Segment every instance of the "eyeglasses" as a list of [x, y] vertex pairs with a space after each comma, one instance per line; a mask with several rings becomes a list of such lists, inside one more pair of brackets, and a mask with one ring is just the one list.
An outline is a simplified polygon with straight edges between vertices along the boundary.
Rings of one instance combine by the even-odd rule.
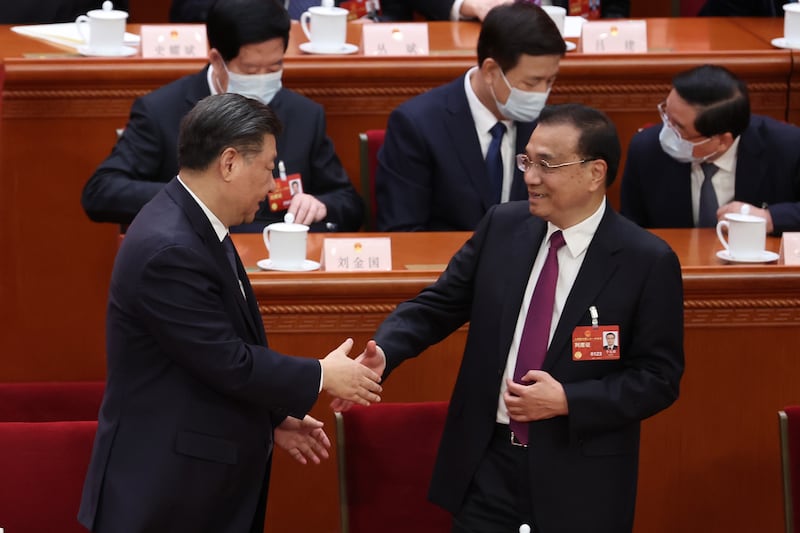
[[706, 137], [700, 134], [692, 138], [696, 139], [699, 138], [703, 138], [703, 140], [697, 141], [693, 141], [684, 137], [678, 130], [678, 129], [672, 122], [666, 113], [665, 107], [666, 105], [666, 101], [661, 101], [657, 106], [658, 111], [663, 122], [681, 139], [690, 142], [694, 145], [702, 144], [709, 141], [711, 137]]
[[579, 160], [557, 164], [553, 164], [543, 159], [536, 161], [532, 160], [525, 154], [516, 154], [516, 165], [518, 169], [525, 173], [534, 168], [546, 174], [550, 174], [561, 168], [593, 161], [597, 160], [599, 158], [587, 158]]

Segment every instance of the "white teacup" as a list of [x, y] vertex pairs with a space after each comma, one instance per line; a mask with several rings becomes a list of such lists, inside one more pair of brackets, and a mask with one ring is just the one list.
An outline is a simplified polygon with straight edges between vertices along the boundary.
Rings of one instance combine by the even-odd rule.
[[306, 259], [306, 245], [309, 226], [301, 224], [289, 224], [281, 222], [271, 224], [265, 227], [263, 231], [264, 242], [269, 254], [272, 267], [278, 269], [296, 269], [301, 267]]
[[346, 42], [346, 35], [348, 10], [338, 7], [316, 6], [303, 13], [300, 18], [301, 28], [311, 43], [312, 48], [321, 52], [329, 52], [341, 50]]
[[554, 22], [559, 30], [562, 36], [564, 35], [565, 24], [566, 14], [566, 9], [559, 6], [545, 5], [540, 6], [548, 15]]
[[[719, 240], [728, 252], [730, 258], [738, 260], [757, 259], [764, 254], [766, 245], [766, 218], [751, 215], [735, 213], [727, 213], [722, 220], [717, 223], [716, 229]], [[723, 234], [723, 228], [727, 230], [727, 241]]]
[[[112, 55], [120, 52], [123, 46], [125, 28], [128, 12], [113, 9], [113, 4], [109, 1], [105, 1], [101, 9], [88, 11], [86, 15], [81, 15], [76, 18], [75, 22], [78, 32], [87, 44], [89, 53], [103, 55]], [[88, 36], [85, 27], [88, 23]]]
[[790, 45], [800, 47], [800, 4], [794, 2], [783, 5], [783, 10], [785, 11], [784, 22], [784, 39]]

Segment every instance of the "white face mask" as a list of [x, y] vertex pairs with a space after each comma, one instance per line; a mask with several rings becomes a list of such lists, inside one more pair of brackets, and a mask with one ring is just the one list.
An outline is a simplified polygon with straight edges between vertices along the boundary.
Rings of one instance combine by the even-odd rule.
[[241, 74], [232, 72], [225, 66], [228, 78], [227, 92], [237, 94], [255, 99], [268, 105], [282, 87], [282, 69], [277, 71], [264, 74]]
[[499, 70], [504, 81], [510, 90], [510, 94], [505, 104], [501, 103], [494, 94], [493, 88], [489, 85], [499, 111], [502, 115], [511, 120], [522, 122], [531, 122], [537, 119], [540, 113], [546, 104], [550, 90], [543, 92], [533, 92], [523, 91], [510, 85], [502, 70]]
[[670, 125], [668, 121], [662, 119], [663, 124], [659, 136], [659, 141], [662, 148], [665, 153], [677, 161], [684, 163], [701, 163], [707, 160], [711, 157], [716, 154], [716, 151], [702, 157], [694, 157], [693, 154], [694, 147], [705, 143], [711, 140], [710, 137], [704, 140], [697, 142], [693, 142], [683, 139], [675, 129]]

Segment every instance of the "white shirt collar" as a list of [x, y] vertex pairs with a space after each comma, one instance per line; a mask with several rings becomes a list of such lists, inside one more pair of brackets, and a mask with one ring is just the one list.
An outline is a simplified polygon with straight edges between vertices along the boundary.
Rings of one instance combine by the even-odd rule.
[[[472, 75], [479, 75], [477, 66], [470, 69], [466, 74], [464, 80], [464, 87], [470, 111], [477, 131], [487, 133], [498, 121], [497, 117], [479, 100], [472, 87], [470, 80]], [[515, 122], [508, 120], [501, 120], [506, 126], [508, 132], [515, 126]]]
[[721, 156], [712, 162], [721, 169], [727, 172], [732, 172], [735, 168], [736, 159], [738, 151], [738, 145], [741, 137], [739, 136], [734, 141], [726, 152], [721, 155]]
[[187, 191], [200, 207], [208, 219], [212, 226], [220, 242], [229, 234], [229, 230], [220, 220], [196, 195], [181, 179], [179, 175], [177, 176], [178, 181]]
[[209, 86], [210, 94], [213, 95], [220, 94], [216, 89], [214, 82], [213, 74], [214, 70], [213, 65], [209, 64], [207, 72], [207, 81]]
[[[566, 247], [573, 258], [578, 257], [585, 252], [598, 228], [606, 208], [606, 198], [605, 195], [597, 210], [584, 220], [562, 231], [565, 241]], [[547, 228], [547, 232], [545, 238], [549, 239], [554, 232], [560, 229], [548, 221]]]

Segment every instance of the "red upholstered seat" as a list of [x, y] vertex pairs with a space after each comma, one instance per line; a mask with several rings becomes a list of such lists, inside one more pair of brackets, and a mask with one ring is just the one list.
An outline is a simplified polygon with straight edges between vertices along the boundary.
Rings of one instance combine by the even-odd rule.
[[9, 533], [86, 533], [85, 529], [76, 521], [83, 486], [97, 425], [97, 421], [70, 421], [66, 422], [0, 422], [0, 525]]
[[440, 533], [450, 531], [450, 514], [426, 500], [428, 488], [447, 410], [447, 402], [426, 402], [422, 403], [395, 403], [377, 404], [366, 408], [357, 406], [348, 411], [336, 414], [342, 520], [342, 533]]
[[369, 130], [359, 135], [360, 143], [360, 171], [362, 200], [364, 200], [366, 215], [366, 222], [365, 229], [373, 232], [376, 228], [377, 205], [375, 191], [375, 174], [377, 166], [377, 153], [384, 141], [385, 135], [385, 130], [381, 129], [379, 130]]
[[784, 493], [784, 504], [786, 528], [786, 533], [800, 533], [800, 410], [800, 406], [788, 406], [779, 412], [780, 432]]
[[35, 422], [85, 420], [97, 420], [99, 408], [102, 399], [105, 383], [101, 381], [93, 382], [42, 382], [20, 383], [0, 383], [0, 422]]

